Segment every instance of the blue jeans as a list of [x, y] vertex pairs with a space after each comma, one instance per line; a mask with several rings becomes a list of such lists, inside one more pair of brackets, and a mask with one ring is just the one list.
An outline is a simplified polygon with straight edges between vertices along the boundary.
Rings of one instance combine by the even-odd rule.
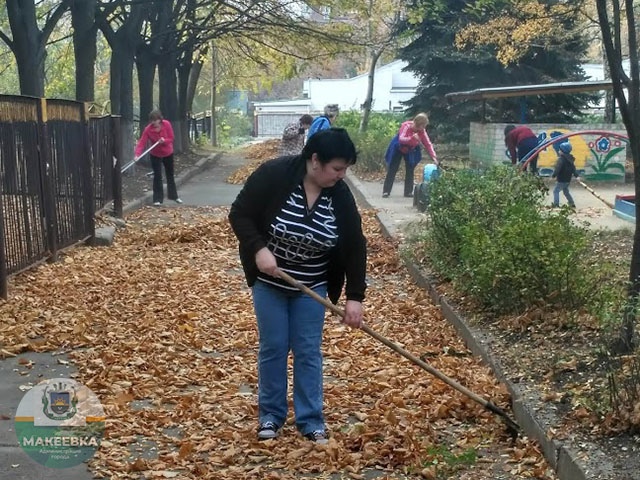
[[[317, 430], [324, 430], [323, 401], [323, 379], [321, 346], [325, 312], [324, 306], [309, 296], [300, 292], [289, 292], [275, 288], [258, 280], [252, 288], [254, 307], [257, 319], [259, 338], [258, 367], [258, 388], [259, 422], [273, 421], [280, 428], [285, 422], [288, 410], [287, 395], [287, 364], [289, 351], [293, 352], [293, 402], [297, 428], [304, 435]], [[316, 287], [315, 292], [325, 298], [326, 286]]]
[[557, 182], [553, 192], [553, 206], [559, 206], [559, 195], [561, 191], [562, 191], [567, 200], [568, 204], [573, 207], [575, 205], [574, 200], [571, 195], [569, 189], [569, 182]]

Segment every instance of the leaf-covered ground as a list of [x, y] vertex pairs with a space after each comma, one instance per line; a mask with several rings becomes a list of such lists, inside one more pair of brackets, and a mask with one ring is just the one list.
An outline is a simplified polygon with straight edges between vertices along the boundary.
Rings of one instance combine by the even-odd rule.
[[[637, 432], [637, 426], [640, 422], [640, 403], [637, 396], [639, 372], [636, 367], [638, 355], [602, 355], [611, 349], [611, 342], [618, 330], [605, 328], [602, 320], [595, 319], [584, 311], [551, 311], [542, 304], [516, 316], [494, 317], [455, 292], [448, 283], [444, 282], [437, 287], [468, 321], [472, 327], [480, 330], [491, 339], [492, 350], [499, 357], [505, 377], [519, 388], [549, 437], [571, 446], [586, 471], [591, 471], [596, 479], [640, 480], [640, 436]], [[602, 281], [623, 285], [628, 274], [633, 240], [633, 231], [603, 231], [596, 232], [589, 248], [593, 262], [608, 262], [612, 267], [609, 276]], [[624, 408], [618, 409], [612, 408], [612, 384], [614, 377], [620, 402], [626, 394], [633, 397], [624, 399]]]
[[[27, 351], [67, 350], [79, 370], [77, 379], [99, 395], [107, 416], [106, 438], [90, 466], [97, 476], [112, 478], [294, 479], [306, 475], [321, 478], [412, 478], [491, 479], [554, 478], [536, 444], [522, 437], [512, 444], [500, 419], [366, 335], [343, 326], [329, 315], [325, 326], [325, 409], [331, 440], [327, 446], [314, 445], [295, 432], [292, 416], [277, 441], [256, 441], [256, 368], [257, 334], [250, 293], [245, 284], [237, 256], [237, 245], [222, 209], [145, 209], [131, 215], [112, 248], [77, 248], [66, 253], [60, 262], [42, 266], [12, 278], [10, 300], [0, 304], [0, 348], [5, 356]], [[418, 355], [426, 354], [430, 364], [509, 412], [509, 399], [503, 386], [467, 350], [423, 291], [412, 284], [398, 257], [398, 245], [382, 237], [372, 211], [363, 212], [369, 247], [369, 287], [365, 310], [368, 325]]]

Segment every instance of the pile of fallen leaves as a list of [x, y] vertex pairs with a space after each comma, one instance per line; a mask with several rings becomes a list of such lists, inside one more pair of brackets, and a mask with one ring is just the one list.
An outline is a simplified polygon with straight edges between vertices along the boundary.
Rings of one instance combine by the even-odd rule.
[[[111, 249], [80, 248], [69, 251], [60, 262], [44, 265], [12, 279], [10, 301], [0, 304], [0, 346], [7, 355], [17, 355], [26, 350], [68, 350], [79, 371], [77, 379], [98, 395], [107, 415], [106, 436], [90, 467], [97, 477], [128, 478], [294, 479], [306, 474], [327, 475], [341, 473], [348, 478], [364, 478], [367, 471], [375, 470], [379, 478], [424, 478], [495, 479], [554, 478], [536, 445], [524, 437], [511, 444], [501, 421], [473, 401], [455, 391], [363, 333], [346, 327], [328, 315], [323, 346], [325, 365], [325, 414], [331, 438], [327, 446], [316, 445], [297, 434], [292, 414], [277, 440], [257, 442], [257, 333], [250, 292], [246, 286], [237, 255], [237, 246], [223, 209], [144, 209], [132, 215]], [[478, 394], [508, 410], [507, 391], [478, 359], [471, 355], [423, 290], [415, 286], [401, 266], [396, 243], [383, 237], [372, 211], [365, 211], [363, 217], [369, 247], [367, 321], [371, 328], [417, 354], [427, 352], [431, 364]], [[452, 461], [471, 451], [479, 456], [469, 464]]]
[[228, 177], [227, 182], [231, 184], [243, 184], [247, 178], [259, 165], [268, 160], [276, 158], [280, 155], [280, 149], [281, 143], [280, 139], [272, 139], [254, 144], [242, 149], [243, 155], [251, 161], [242, 168], [236, 170], [233, 174]]

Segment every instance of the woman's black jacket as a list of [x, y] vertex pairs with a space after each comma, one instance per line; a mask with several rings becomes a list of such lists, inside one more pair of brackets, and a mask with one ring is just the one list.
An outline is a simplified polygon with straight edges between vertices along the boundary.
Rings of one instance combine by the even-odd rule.
[[[267, 245], [269, 226], [293, 191], [302, 181], [306, 172], [306, 162], [298, 156], [285, 156], [263, 163], [249, 177], [231, 207], [229, 221], [239, 241], [239, 252], [247, 283], [251, 288], [257, 279], [258, 271], [255, 261], [255, 256], [258, 251]], [[337, 303], [346, 280], [345, 294], [347, 299], [360, 301], [364, 300], [366, 285], [365, 275], [366, 269], [366, 241], [362, 232], [361, 219], [352, 194], [344, 181], [340, 179], [335, 186], [323, 190], [332, 200], [338, 231], [338, 243], [331, 253], [328, 269], [327, 286], [328, 297], [333, 303]]]

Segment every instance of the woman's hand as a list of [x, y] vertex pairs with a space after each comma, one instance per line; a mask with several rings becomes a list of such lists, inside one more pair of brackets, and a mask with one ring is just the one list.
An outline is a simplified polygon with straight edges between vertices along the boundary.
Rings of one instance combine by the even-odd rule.
[[255, 256], [256, 264], [259, 271], [268, 275], [275, 277], [277, 277], [278, 268], [276, 259], [272, 252], [266, 247], [264, 247], [258, 251]]
[[352, 300], [347, 300], [345, 308], [345, 315], [342, 321], [346, 324], [354, 328], [361, 328], [363, 324], [363, 312], [362, 303], [358, 301]]

